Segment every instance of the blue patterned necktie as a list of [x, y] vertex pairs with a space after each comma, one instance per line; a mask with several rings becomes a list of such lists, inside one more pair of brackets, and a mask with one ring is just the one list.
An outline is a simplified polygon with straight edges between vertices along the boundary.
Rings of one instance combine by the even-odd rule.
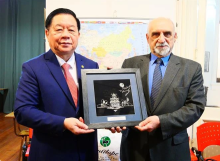
[[150, 101], [151, 99], [151, 109], [153, 110], [155, 102], [159, 92], [162, 80], [162, 75], [161, 71], [160, 66], [162, 62], [161, 58], [157, 58], [156, 62], [156, 66], [154, 70], [153, 78], [153, 82], [152, 87]]

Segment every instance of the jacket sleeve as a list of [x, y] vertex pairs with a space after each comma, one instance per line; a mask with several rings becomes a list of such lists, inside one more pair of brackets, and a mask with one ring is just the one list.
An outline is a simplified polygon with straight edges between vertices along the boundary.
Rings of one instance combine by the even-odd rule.
[[187, 96], [185, 101], [184, 106], [173, 112], [160, 115], [159, 116], [160, 121], [161, 125], [161, 128], [163, 139], [173, 136], [178, 133], [184, 130], [191, 125], [197, 121], [203, 113], [206, 101], [204, 93], [202, 70], [201, 65], [198, 64], [194, 74], [191, 80], [188, 90], [185, 91]]
[[22, 72], [20, 80], [16, 94], [16, 98], [14, 108], [14, 113], [17, 121], [21, 124], [34, 129], [39, 130], [45, 133], [50, 133], [56, 135], [61, 135], [64, 129], [63, 121], [64, 122], [65, 117], [60, 116], [49, 113], [47, 113], [43, 111], [38, 109], [41, 99], [41, 95], [39, 87], [37, 78], [30, 66], [29, 67], [28, 63], [24, 63], [22, 67]]

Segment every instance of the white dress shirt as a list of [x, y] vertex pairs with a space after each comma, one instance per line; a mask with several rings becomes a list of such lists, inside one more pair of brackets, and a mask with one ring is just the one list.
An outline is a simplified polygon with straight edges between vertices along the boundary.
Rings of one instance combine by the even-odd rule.
[[67, 62], [57, 55], [55, 54], [60, 65], [63, 73], [64, 75], [64, 72], [62, 66], [65, 62], [66, 63], [70, 65], [69, 71], [75, 82], [78, 88], [78, 80], [76, 67], [75, 54], [73, 53], [69, 60]]

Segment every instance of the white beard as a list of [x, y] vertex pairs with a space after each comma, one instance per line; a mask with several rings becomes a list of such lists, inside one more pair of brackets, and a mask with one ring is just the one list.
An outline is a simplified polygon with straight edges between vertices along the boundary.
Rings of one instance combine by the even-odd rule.
[[[154, 48], [155, 54], [156, 52], [159, 56], [160, 55], [164, 57], [168, 55], [170, 53], [171, 49], [168, 43], [166, 42], [162, 43], [161, 45], [161, 43], [157, 43], [155, 47]], [[159, 46], [165, 46], [165, 48], [161, 49], [161, 50], [157, 48]]]

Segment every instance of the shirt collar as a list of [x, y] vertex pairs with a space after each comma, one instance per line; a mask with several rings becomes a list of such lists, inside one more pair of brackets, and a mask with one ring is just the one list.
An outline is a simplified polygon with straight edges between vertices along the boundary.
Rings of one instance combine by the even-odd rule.
[[[163, 65], [166, 66], [167, 66], [169, 61], [170, 55], [170, 53], [168, 56], [164, 57], [161, 58], [163, 62]], [[150, 65], [153, 65], [155, 61], [158, 57], [151, 53], [151, 56]]]
[[60, 67], [61, 66], [65, 63], [67, 63], [73, 68], [74, 63], [75, 65], [75, 54], [73, 53], [69, 60], [67, 62], [57, 55], [55, 54], [59, 63]]

